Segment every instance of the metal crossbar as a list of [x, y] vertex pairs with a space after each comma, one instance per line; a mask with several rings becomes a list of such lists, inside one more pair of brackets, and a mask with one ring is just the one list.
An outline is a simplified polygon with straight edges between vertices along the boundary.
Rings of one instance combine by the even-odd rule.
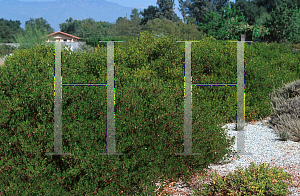
[[[124, 42], [122, 41], [102, 41], [107, 43], [107, 84], [62, 84], [61, 63], [61, 43], [57, 40], [55, 42], [55, 58], [54, 93], [55, 98], [54, 102], [54, 153], [46, 153], [46, 155], [71, 155], [71, 153], [62, 153], [62, 106], [61, 102], [62, 98], [61, 90], [61, 86], [78, 86], [84, 85], [107, 86], [107, 136], [106, 140], [107, 144], [106, 149], [106, 153], [98, 153], [98, 155], [123, 155], [123, 153], [115, 153], [115, 131], [114, 108], [114, 42]], [[245, 97], [244, 88], [245, 90], [244, 75], [244, 49], [245, 35], [241, 35], [241, 41], [230, 41], [233, 42], [237, 42], [237, 84], [191, 84], [191, 42], [201, 42], [199, 41], [176, 41], [179, 42], [185, 42], [185, 81], [184, 85], [185, 87], [184, 132], [184, 153], [175, 153], [175, 155], [200, 155], [200, 153], [192, 153], [192, 102], [191, 97], [192, 85], [201, 86], [237, 86], [237, 120], [242, 118], [244, 126], [245, 120], [245, 106], [244, 101]], [[252, 153], [246, 153], [244, 149], [244, 129], [237, 131], [237, 144], [238, 154], [245, 155], [252, 155]], [[55, 76], [61, 75], [55, 79]]]

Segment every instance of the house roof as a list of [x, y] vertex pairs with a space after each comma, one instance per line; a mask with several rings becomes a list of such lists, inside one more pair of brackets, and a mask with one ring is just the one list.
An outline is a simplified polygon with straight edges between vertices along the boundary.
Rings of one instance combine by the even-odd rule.
[[[59, 34], [59, 33], [76, 39], [81, 39], [81, 38], [74, 36], [70, 34], [65, 33], [60, 31], [56, 31], [58, 32], [55, 32], [51, 34], [47, 35], [47, 37], [48, 37], [52, 35]], [[46, 36], [43, 37], [39, 39], [41, 39], [46, 37]]]

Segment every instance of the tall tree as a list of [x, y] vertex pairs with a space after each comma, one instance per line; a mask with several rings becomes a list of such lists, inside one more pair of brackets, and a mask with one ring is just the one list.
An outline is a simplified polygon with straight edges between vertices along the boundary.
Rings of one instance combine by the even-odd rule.
[[112, 29], [113, 25], [112, 24], [108, 22], [100, 21], [101, 22], [96, 22], [97, 24], [98, 30], [99, 28], [99, 33], [100, 35], [105, 37], [109, 36], [113, 33], [111, 29]]
[[[23, 35], [18, 35], [14, 37], [15, 39], [20, 45], [18, 48], [19, 49], [28, 49], [40, 44], [47, 39], [47, 33], [42, 27], [37, 25], [37, 24], [26, 25], [26, 29], [23, 33]], [[40, 39], [43, 37], [44, 37], [44, 39]]]
[[119, 17], [116, 21], [116, 23], [113, 23], [115, 31], [114, 34], [114, 36], [124, 36], [131, 35], [131, 29], [129, 28], [131, 24], [130, 20], [129, 20], [125, 17]]
[[66, 19], [65, 23], [63, 23], [59, 24], [60, 30], [60, 31], [70, 34], [78, 36], [77, 35], [77, 31], [80, 27], [82, 23], [82, 21], [80, 20], [73, 20], [73, 18], [71, 17], [68, 19]]
[[81, 24], [77, 30], [76, 32], [79, 37], [84, 38], [94, 37], [99, 36], [98, 33], [98, 29], [96, 23], [94, 19], [89, 17], [89, 18], [82, 20]]
[[[19, 35], [15, 36], [15, 41], [16, 39], [17, 43], [20, 43], [20, 48], [23, 48], [23, 44], [25, 49], [26, 48], [28, 47], [24, 46], [28, 43], [28, 46], [29, 48], [35, 46], [33, 45], [41, 44], [44, 39], [44, 41], [48, 38], [46, 36], [54, 32], [54, 30], [46, 20], [41, 17], [42, 18], [34, 18], [36, 19], [30, 18], [30, 20], [29, 21], [25, 21], [25, 30], [22, 35]], [[46, 38], [42, 39], [40, 38], [44, 37]]]
[[198, 31], [195, 25], [186, 24], [181, 21], [175, 22], [172, 21], [165, 18], [161, 19], [157, 18], [155, 19], [150, 21], [143, 27], [142, 31], [149, 31], [149, 32], [153, 31], [154, 36], [159, 37], [163, 36], [167, 37], [173, 34], [175, 36], [181, 40], [200, 40], [205, 37], [206, 37], [206, 34]]
[[[300, 5], [300, 0], [291, 0], [291, 6], [294, 5], [296, 5], [299, 9]], [[288, 5], [289, 7], [289, 2]]]
[[141, 18], [138, 16], [141, 14], [139, 14], [137, 9], [135, 7], [131, 12], [130, 19], [131, 17], [131, 24], [132, 34], [135, 35], [139, 34], [139, 29], [140, 31], [141, 26], [138, 25], [141, 23]]
[[[277, 6], [282, 5], [283, 1], [281, 0], [255, 0], [251, 1], [245, 0], [236, 0], [236, 3], [230, 2], [231, 6], [237, 7], [239, 6], [241, 11], [245, 17], [246, 20], [249, 25], [253, 25], [255, 24], [257, 19], [261, 18], [261, 16], [269, 14], [276, 8], [276, 4], [279, 5]], [[300, 1], [298, 0], [287, 0], [287, 7], [290, 9], [296, 6], [296, 4], [299, 8]]]
[[277, 41], [288, 38], [292, 39], [292, 34], [298, 33], [299, 31], [299, 17], [294, 14], [296, 10], [300, 10], [297, 7], [289, 9], [287, 5], [287, 1], [283, 0], [281, 4], [276, 7], [276, 9], [271, 12], [271, 19], [267, 19], [265, 23], [266, 27], [273, 27], [273, 32], [272, 37]]
[[[277, 6], [283, 6], [283, 0], [255, 0], [251, 1], [241, 0], [236, 0], [236, 3], [232, 3], [230, 4], [234, 7], [240, 7], [241, 12], [244, 14], [246, 20], [249, 25], [253, 25], [255, 24], [259, 26], [264, 26], [262, 25], [267, 19], [271, 20], [271, 14], [272, 10], [275, 11]], [[299, 0], [286, 0], [287, 8], [291, 9], [295, 7], [300, 3]], [[273, 37], [271, 36], [271, 40], [273, 40]], [[265, 37], [270, 37], [270, 35], [268, 36]]]
[[138, 13], [138, 9], [134, 8], [131, 12], [130, 19], [131, 17], [131, 21], [136, 27], [141, 21], [141, 19], [139, 15], [141, 14]]
[[97, 21], [93, 21], [95, 20], [90, 18], [83, 20], [73, 20], [72, 16], [71, 18], [67, 19], [65, 23], [63, 23], [59, 24], [61, 31], [82, 38], [83, 34], [93, 36], [99, 37], [104, 36], [104, 37], [108, 36], [111, 32], [110, 33], [110, 29], [113, 25], [107, 22]]
[[13, 37], [19, 34], [23, 34], [23, 30], [24, 31], [20, 26], [21, 25], [20, 21], [16, 20], [16, 21], [9, 20], [11, 21], [5, 20], [2, 17], [0, 20], [0, 42], [3, 43], [16, 43], [16, 41]]
[[[280, 5], [282, 5], [283, 1], [281, 0], [253, 0], [253, 3], [257, 5], [258, 7], [262, 6], [262, 7], [266, 8], [267, 12], [270, 13], [271, 13], [273, 9], [274, 11], [276, 7]], [[287, 6], [289, 9], [293, 7], [297, 4], [298, 6], [300, 2], [297, 0], [287, 0]]]
[[178, 11], [180, 11], [181, 12], [183, 17], [184, 23], [188, 24], [187, 21], [188, 7], [186, 5], [187, 2], [183, 2], [183, 0], [179, 0], [179, 4], [180, 10], [178, 7]]
[[147, 8], [140, 12], [140, 13], [143, 17], [140, 23], [141, 26], [144, 25], [150, 20], [157, 18], [157, 16], [156, 18], [158, 11], [159, 13], [159, 9], [155, 6], [151, 6], [153, 5], [149, 6], [147, 7], [149, 8]]
[[198, 0], [200, 1], [196, 1], [192, 2], [192, 3], [189, 9], [192, 17], [196, 17], [196, 24], [197, 26], [200, 22], [204, 22], [203, 20], [203, 16], [207, 13], [208, 13], [213, 10], [211, 2], [208, 0]]
[[46, 32], [48, 34], [54, 33], [54, 30], [46, 20], [42, 17], [40, 18], [34, 18], [36, 19], [30, 18], [30, 20], [25, 22], [25, 32], [27, 28], [32, 29], [36, 26], [37, 30], [41, 31], [42, 32]]
[[[191, 3], [189, 0], [183, 1], [184, 0], [179, 0], [180, 6], [182, 8], [178, 11], [181, 11], [183, 15], [185, 20], [188, 23], [197, 25], [197, 27], [200, 22], [204, 22], [203, 18], [205, 14], [212, 12], [210, 11], [221, 13], [221, 10], [222, 6], [225, 10], [225, 6], [228, 4], [228, 0], [218, 0], [214, 1], [208, 0], [194, 0], [196, 1], [191, 0]], [[190, 14], [187, 17], [186, 14]]]
[[224, 10], [226, 6], [229, 2], [229, 0], [212, 0], [212, 5], [211, 3], [212, 9], [215, 13], [216, 12], [221, 15], [222, 13], [222, 7]]
[[267, 19], [271, 19], [271, 14], [269, 14], [266, 12], [262, 12], [261, 15], [256, 16], [255, 19], [255, 24], [259, 26], [263, 26], [263, 23], [266, 22]]
[[233, 9], [233, 7], [237, 8], [239, 7], [241, 12], [242, 12], [245, 17], [245, 19], [249, 25], [253, 25], [256, 23], [256, 19], [260, 18], [262, 15], [266, 15], [263, 13], [270, 13], [267, 11], [267, 7], [262, 6], [255, 3], [255, 1], [239, 0], [237, 0], [236, 3], [231, 2], [231, 6]]
[[175, 22], [179, 21], [181, 19], [172, 11], [176, 8], [173, 8], [174, 4], [174, 0], [157, 0], [157, 3], [159, 7], [159, 11], [160, 12], [156, 13], [156, 17], [161, 19], [163, 18], [167, 18], [165, 19], [171, 20]]

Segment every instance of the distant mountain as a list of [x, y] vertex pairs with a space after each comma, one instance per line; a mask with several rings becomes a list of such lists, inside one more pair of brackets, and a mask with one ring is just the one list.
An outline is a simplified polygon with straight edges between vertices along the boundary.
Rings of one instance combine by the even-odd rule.
[[[21, 28], [25, 29], [25, 21], [27, 21], [31, 18], [38, 18], [42, 17], [48, 22], [55, 32], [60, 31], [59, 24], [64, 22], [71, 17], [75, 20], [81, 20], [89, 18], [93, 18], [95, 21], [99, 21], [112, 23], [116, 21], [120, 17], [126, 17], [127, 12], [127, 18], [130, 19], [131, 10], [135, 8], [131, 7], [125, 7], [120, 5], [116, 3], [108, 2], [104, 0], [59, 0], [51, 2], [25, 2], [17, 0], [0, 0], [0, 18], [3, 18], [7, 20], [19, 20], [21, 23]], [[139, 12], [144, 10], [144, 8], [137, 8]]]

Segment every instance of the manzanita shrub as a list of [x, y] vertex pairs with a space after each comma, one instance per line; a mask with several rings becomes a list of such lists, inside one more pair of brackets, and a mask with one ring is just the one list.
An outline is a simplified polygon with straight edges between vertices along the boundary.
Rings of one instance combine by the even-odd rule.
[[[184, 181], [189, 182], [194, 171], [201, 171], [209, 165], [219, 163], [237, 154], [232, 150], [235, 137], [228, 139], [225, 130], [217, 125], [236, 116], [236, 87], [220, 87], [194, 86], [192, 93], [193, 106], [192, 143], [193, 153], [201, 153], [201, 155], [178, 156], [174, 153], [184, 153], [184, 65], [185, 51], [184, 44], [177, 43], [177, 37], [162, 38], [153, 41], [152, 34], [144, 31], [137, 42], [127, 43], [125, 48], [121, 43], [114, 43], [115, 91], [115, 151], [124, 155], [97, 155], [106, 152], [107, 95], [105, 86], [62, 86], [62, 135], [63, 153], [69, 153], [73, 155], [49, 156], [44, 153], [54, 153], [54, 96], [53, 92], [55, 59], [55, 50], [53, 45], [41, 45], [25, 50], [14, 51], [14, 55], [6, 59], [6, 67], [2, 69], [0, 79], [1, 106], [0, 121], [1, 140], [0, 147], [1, 181], [0, 192], [9, 195], [27, 194], [60, 195], [134, 195], [153, 194], [156, 187], [154, 183], [159, 179], [177, 180], [181, 177]], [[274, 83], [280, 85], [281, 79], [285, 81], [294, 79], [299, 74], [298, 61], [288, 50], [277, 46], [255, 45], [245, 49], [246, 118], [253, 118], [252, 114], [259, 110], [258, 117], [269, 113], [262, 110], [265, 91], [272, 90]], [[219, 42], [210, 37], [192, 44], [192, 83], [236, 83], [236, 43]], [[107, 83], [107, 49], [86, 53], [74, 53], [67, 49], [62, 50], [62, 84], [85, 84], [89, 83], [102, 84]], [[265, 56], [271, 53], [280, 56], [273, 61], [265, 62]]]
[[[14, 51], [14, 55], [6, 59], [6, 66], [1, 75], [1, 140], [6, 142], [1, 143], [1, 192], [8, 194], [40, 194], [60, 195], [85, 194], [115, 195], [120, 194], [135, 194], [142, 193], [148, 186], [147, 193], [153, 193], [156, 186], [150, 181], [155, 181], [159, 177], [175, 179], [183, 175], [189, 178], [191, 170], [207, 166], [213, 162], [220, 162], [225, 154], [231, 154], [230, 146], [234, 139], [228, 141], [225, 137], [224, 130], [216, 126], [217, 122], [213, 119], [207, 119], [202, 122], [212, 121], [201, 128], [195, 128], [194, 152], [202, 154], [198, 156], [179, 156], [174, 154], [182, 152], [184, 139], [183, 134], [183, 77], [177, 69], [184, 56], [184, 48], [173, 42], [166, 40], [164, 44], [158, 40], [155, 44], [150, 35], [146, 34], [133, 46], [125, 49], [116, 45], [115, 54], [115, 86], [116, 90], [115, 119], [115, 130], [116, 152], [123, 153], [123, 156], [99, 156], [98, 153], [106, 153], [106, 88], [99, 86], [62, 86], [62, 130], [63, 152], [73, 154], [69, 156], [48, 156], [44, 154], [54, 152], [54, 128], [53, 119], [54, 113], [53, 78], [55, 62], [54, 57], [54, 46], [48, 45], [37, 46], [31, 49]], [[107, 55], [105, 50], [95, 50], [95, 53], [73, 53], [68, 50], [62, 50], [62, 83], [96, 83], [104, 84], [107, 80]], [[145, 77], [152, 68], [156, 73], [157, 77]]]
[[[284, 45], [275, 43], [269, 44], [254, 42], [250, 45], [244, 43], [244, 63], [245, 73], [244, 77], [245, 83], [245, 118], [247, 122], [253, 119], [257, 120], [268, 117], [271, 113], [269, 103], [270, 102], [268, 93], [272, 92], [274, 86], [279, 87], [282, 82], [288, 82], [298, 78], [299, 69], [297, 65], [299, 58], [290, 48]], [[217, 41], [213, 38], [207, 42], [198, 42], [192, 43], [192, 84], [237, 84], [237, 43], [228, 41], [237, 41], [239, 40]], [[236, 118], [236, 104], [237, 90], [235, 86], [192, 86], [192, 96], [200, 94], [198, 98], [193, 99], [193, 110], [197, 110], [194, 105], [197, 101], [202, 106], [208, 108], [209, 105], [215, 116], [224, 116], [226, 123], [231, 123], [231, 118]], [[217, 100], [226, 100], [223, 104]]]

